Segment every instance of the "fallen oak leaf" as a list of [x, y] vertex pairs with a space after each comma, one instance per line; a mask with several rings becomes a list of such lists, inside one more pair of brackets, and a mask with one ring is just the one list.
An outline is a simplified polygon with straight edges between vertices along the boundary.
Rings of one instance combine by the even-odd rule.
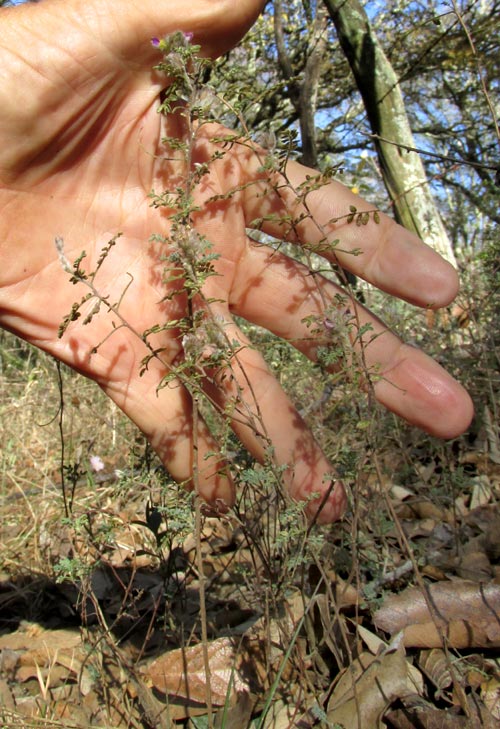
[[254, 699], [247, 693], [239, 693], [236, 704], [230, 707], [225, 706], [220, 709], [215, 718], [215, 729], [240, 729], [251, 725], [251, 718], [254, 708]]
[[[391, 653], [405, 644], [402, 640], [402, 635], [398, 634], [394, 637], [389, 645], [369, 630], [361, 625], [356, 625], [355, 628], [357, 633], [371, 653], [376, 656], [382, 654]], [[406, 660], [406, 670], [408, 678], [408, 682], [412, 683], [414, 689], [412, 693], [423, 695], [424, 689], [422, 674], [412, 663]]]
[[[237, 641], [225, 637], [210, 642], [206, 646], [202, 643], [189, 647], [172, 650], [155, 659], [144, 672], [151, 680], [155, 688], [162, 693], [174, 698], [182, 699], [199, 704], [206, 705], [209, 691], [213, 705], [233, 705], [237, 699], [238, 692], [250, 693], [250, 683], [237, 668], [239, 654]], [[205, 667], [205, 649], [207, 652], [209, 665], [210, 685], [208, 685]]]
[[442, 647], [444, 642], [452, 648], [483, 647], [491, 648], [500, 646], [500, 585], [494, 583], [480, 584], [463, 580], [432, 584], [426, 586], [426, 595], [417, 587], [408, 588], [398, 595], [389, 596], [373, 617], [376, 627], [390, 634], [394, 634], [403, 631], [405, 646], [428, 648]]
[[328, 702], [327, 715], [329, 725], [339, 725], [351, 729], [381, 729], [383, 715], [391, 704], [398, 699], [402, 699], [415, 693], [414, 683], [409, 674], [403, 646], [401, 643], [396, 650], [389, 650], [379, 656], [374, 656], [368, 653], [362, 653], [341, 675]]
[[495, 719], [500, 720], [500, 681], [496, 678], [490, 678], [489, 680], [484, 682], [481, 687], [481, 697], [485, 705]]
[[[298, 592], [292, 594], [283, 605], [283, 616], [268, 623], [263, 619], [253, 622], [251, 626], [243, 635], [232, 637], [226, 636], [210, 642], [169, 651], [141, 669], [141, 674], [152, 683], [155, 689], [168, 697], [169, 702], [195, 709], [207, 705], [209, 693], [212, 705], [232, 707], [241, 699], [243, 694], [259, 694], [269, 687], [269, 669], [272, 665], [280, 676], [286, 676], [291, 669], [287, 654], [292, 644], [301, 650], [301, 640], [298, 636], [298, 628], [304, 623], [304, 597]], [[205, 666], [208, 660], [208, 672]]]
[[[15, 710], [15, 703], [14, 696], [9, 686], [7, 681], [0, 677], [0, 707], [9, 710]], [[1, 715], [0, 719], [2, 719]]]
[[481, 541], [479, 537], [469, 543], [458, 563], [456, 568], [456, 572], [459, 577], [478, 583], [488, 581], [493, 577], [493, 569], [486, 553], [481, 547]]
[[387, 717], [391, 725], [396, 729], [415, 729], [415, 727], [422, 727], [422, 729], [480, 729], [475, 725], [471, 724], [468, 717], [454, 714], [442, 709], [439, 709], [427, 703], [421, 706], [399, 709], [388, 713]]
[[431, 648], [433, 649], [421, 650], [419, 657], [418, 664], [421, 669], [426, 675], [437, 689], [440, 694], [446, 689], [450, 687], [453, 683], [453, 676], [450, 667], [450, 659], [448, 653], [440, 648]]

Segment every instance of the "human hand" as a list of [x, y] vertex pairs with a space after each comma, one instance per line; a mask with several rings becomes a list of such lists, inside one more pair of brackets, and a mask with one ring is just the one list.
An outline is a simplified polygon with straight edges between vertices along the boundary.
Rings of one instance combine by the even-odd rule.
[[[226, 369], [213, 365], [209, 351], [203, 386], [213, 402], [230, 414], [236, 434], [259, 460], [272, 451], [276, 463], [286, 467], [285, 476], [292, 498], [318, 497], [307, 506], [312, 515], [327, 494], [320, 517], [323, 522], [340, 517], [346, 502], [341, 482], [330, 490], [333, 470], [257, 350], [251, 347], [233, 319], [236, 314], [289, 340], [315, 361], [318, 346], [328, 343], [331, 333], [306, 327], [306, 317], [326, 321], [340, 289], [279, 252], [251, 242], [245, 229], [258, 218], [263, 232], [322, 250], [322, 255], [392, 294], [422, 306], [440, 307], [452, 301], [458, 288], [455, 270], [410, 233], [383, 215], [360, 226], [347, 223], [351, 204], [361, 213], [372, 208], [334, 180], [305, 196], [299, 191], [307, 176], [315, 173], [289, 161], [285, 173], [263, 173], [261, 152], [246, 144], [223, 145], [213, 140], [227, 133], [215, 125], [200, 125], [190, 140], [191, 168], [209, 162], [192, 191], [198, 212], [191, 213], [186, 227], [212, 242], [214, 276], [210, 276], [193, 300], [166, 272], [165, 245], [150, 236], [172, 234], [171, 211], [151, 206], [150, 192], [182, 186], [188, 172], [183, 161], [167, 153], [161, 138], [186, 137], [186, 122], [181, 113], [159, 116], [157, 109], [165, 80], [150, 70], [159, 59], [149, 40], [180, 29], [193, 34], [205, 54], [215, 56], [237, 42], [259, 13], [261, 0], [194, 0], [190, 3], [95, 0], [45, 0], [40, 4], [0, 11], [0, 139], [0, 324], [95, 380], [146, 435], [174, 478], [195, 489], [210, 503], [232, 503], [234, 486], [214, 441], [180, 376], [158, 390], [164, 377], [176, 372], [185, 357], [182, 327], [162, 329], [144, 339], [143, 333], [159, 324], [182, 320], [198, 311], [210, 312], [231, 347]], [[357, 326], [372, 325], [363, 353], [366, 368], [378, 370], [374, 391], [378, 401], [407, 420], [440, 437], [455, 437], [467, 427], [473, 411], [468, 394], [436, 362], [401, 341], [360, 305], [351, 300]], [[88, 290], [84, 282], [72, 285], [53, 244], [56, 236], [64, 240], [64, 256], [72, 262], [85, 250], [84, 270], [94, 271], [102, 249], [119, 231], [122, 236], [100, 267], [94, 284], [114, 307], [111, 313], [104, 305], [86, 326], [81, 323], [96, 301], [58, 337], [61, 321]], [[153, 350], [159, 353], [140, 377], [141, 361]]]

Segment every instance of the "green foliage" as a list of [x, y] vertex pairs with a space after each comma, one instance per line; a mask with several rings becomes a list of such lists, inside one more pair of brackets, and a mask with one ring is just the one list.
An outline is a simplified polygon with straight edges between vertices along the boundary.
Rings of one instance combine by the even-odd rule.
[[63, 557], [53, 567], [56, 582], [64, 582], [69, 581], [77, 584], [89, 578], [95, 568], [95, 563], [90, 563], [85, 559], [78, 557]]
[[492, 226], [486, 237], [486, 242], [478, 257], [482, 265], [488, 284], [491, 288], [492, 295], [496, 300], [499, 296], [500, 282], [500, 236], [498, 230]]
[[154, 536], [156, 548], [156, 555], [159, 559], [160, 567], [168, 565], [168, 561], [173, 551], [194, 529], [194, 513], [193, 494], [188, 493], [169, 481], [167, 481], [167, 485], [162, 491], [158, 504], [147, 502], [145, 512], [145, 521], [135, 519], [134, 523], [150, 530]]

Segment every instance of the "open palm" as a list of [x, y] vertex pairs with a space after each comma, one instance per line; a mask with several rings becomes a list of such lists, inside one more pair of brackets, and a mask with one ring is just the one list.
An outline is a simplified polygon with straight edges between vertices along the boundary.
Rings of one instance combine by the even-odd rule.
[[[159, 382], [184, 358], [183, 333], [179, 328], [164, 329], [148, 337], [149, 351], [141, 337], [147, 329], [186, 317], [190, 304], [178, 281], [169, 278], [168, 245], [150, 236], [170, 236], [169, 211], [151, 206], [150, 192], [180, 187], [186, 177], [185, 163], [170, 153], [161, 139], [186, 135], [183, 115], [160, 116], [157, 110], [165, 80], [151, 70], [159, 58], [149, 39], [180, 29], [194, 34], [206, 54], [217, 55], [238, 40], [258, 14], [262, 2], [192, 0], [188, 8], [172, 0], [140, 4], [99, 0], [84, 3], [47, 0], [40, 5], [0, 11], [1, 116], [0, 121], [0, 323], [93, 379], [145, 433], [174, 477], [193, 487], [193, 472], [201, 495], [209, 501], [232, 502], [233, 484], [208, 430], [197, 413], [188, 390], [177, 378], [158, 391]], [[307, 209], [314, 214], [291, 229], [276, 221], [288, 215], [300, 218], [303, 204], [295, 192], [311, 171], [290, 163], [285, 184], [262, 173], [259, 152], [243, 145], [226, 146], [213, 140], [225, 131], [206, 124], [192, 138], [191, 168], [211, 162], [193, 190], [197, 210], [188, 224], [213, 245], [215, 276], [208, 278], [195, 306], [212, 299], [211, 311], [227, 342], [236, 342], [229, 375], [214, 367], [204, 383], [211, 398], [233, 415], [233, 429], [258, 459], [272, 446], [277, 464], [284, 465], [291, 494], [299, 498], [328, 490], [332, 469], [258, 352], [248, 344], [232, 318], [235, 313], [288, 339], [313, 359], [328, 333], [312, 335], [303, 319], [315, 315], [321, 322], [339, 290], [278, 252], [251, 243], [245, 229], [259, 217], [266, 233], [311, 245], [337, 240], [336, 255], [326, 249], [323, 253], [386, 291], [420, 305], [443, 306], [455, 296], [457, 283], [454, 271], [425, 245], [384, 216], [363, 226], [349, 225], [345, 217], [351, 204], [368, 211], [369, 207], [334, 181], [307, 196]], [[447, 438], [464, 430], [471, 418], [471, 403], [464, 390], [429, 357], [404, 345], [358, 305], [357, 324], [369, 322], [375, 336], [366, 349], [367, 363], [384, 375], [374, 387], [379, 401], [411, 422]], [[72, 262], [85, 252], [82, 268], [93, 272], [104, 246], [120, 232], [120, 237], [100, 268], [93, 284], [114, 310], [103, 307], [86, 326], [83, 321], [96, 302], [94, 297], [59, 338], [59, 326], [74, 304], [90, 291], [84, 283], [72, 284], [53, 241], [64, 240], [64, 256]], [[323, 508], [322, 520], [338, 518], [344, 506], [343, 486], [336, 484]], [[140, 377], [141, 362], [152, 348], [160, 353]], [[361, 256], [338, 252], [361, 249]]]

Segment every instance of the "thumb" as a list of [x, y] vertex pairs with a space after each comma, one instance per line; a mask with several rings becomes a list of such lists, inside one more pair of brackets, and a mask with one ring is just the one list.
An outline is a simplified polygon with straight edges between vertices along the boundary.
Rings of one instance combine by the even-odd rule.
[[[152, 0], [145, 4], [151, 6], [148, 18], [144, 18], [144, 3], [138, 3], [138, 17], [133, 19], [136, 31], [141, 33], [142, 41], [148, 41], [152, 35], [165, 35], [177, 30], [193, 33], [194, 42], [202, 46], [205, 55], [215, 57], [222, 55], [238, 43], [254, 23], [266, 4], [266, 0], [193, 0], [181, 3], [175, 0]], [[136, 43], [135, 39], [131, 38], [129, 42]], [[115, 5], [111, 0], [110, 5]]]
[[166, 36], [176, 30], [192, 33], [196, 44], [201, 45], [206, 55], [217, 57], [236, 45], [253, 24], [266, 4], [265, 0], [189, 0], [182, 2], [178, 0], [98, 0], [44, 0], [43, 11], [50, 13], [57, 13], [66, 19], [70, 18], [74, 27], [84, 27], [92, 37], [100, 41], [112, 52], [125, 60], [141, 65], [148, 65], [157, 60], [157, 55], [150, 49], [150, 38]]

